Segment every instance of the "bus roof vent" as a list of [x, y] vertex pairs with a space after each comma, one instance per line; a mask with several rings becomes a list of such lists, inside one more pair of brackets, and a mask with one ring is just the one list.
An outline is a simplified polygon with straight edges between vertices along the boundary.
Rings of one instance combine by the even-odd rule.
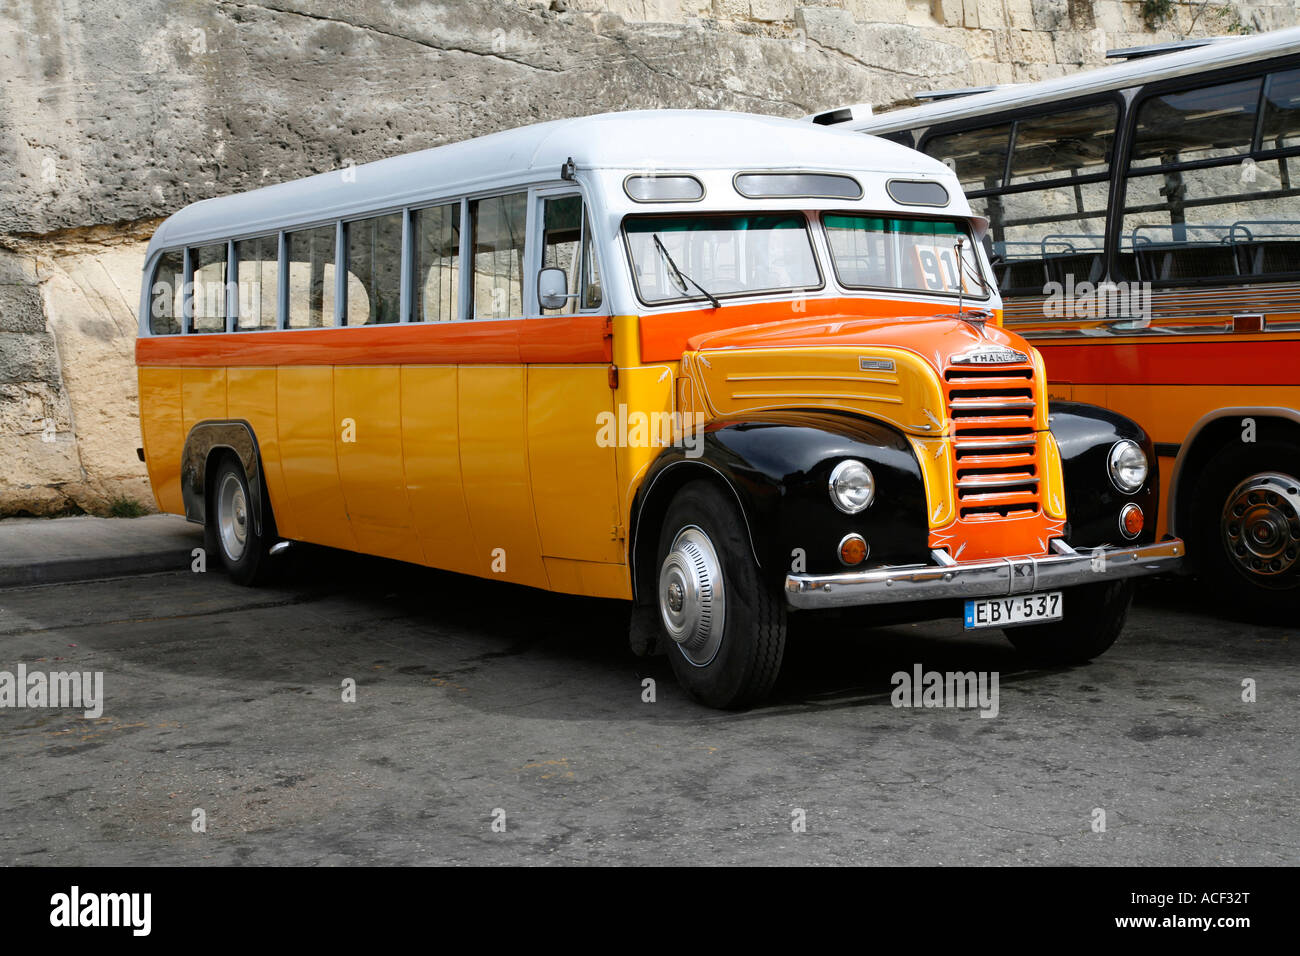
[[1136, 47], [1111, 49], [1106, 52], [1106, 58], [1113, 59], [1133, 60], [1207, 46], [1230, 38], [1224, 37], [1205, 37]]
[[855, 104], [802, 117], [803, 119], [818, 125], [827, 126], [871, 118], [874, 110], [870, 104]]

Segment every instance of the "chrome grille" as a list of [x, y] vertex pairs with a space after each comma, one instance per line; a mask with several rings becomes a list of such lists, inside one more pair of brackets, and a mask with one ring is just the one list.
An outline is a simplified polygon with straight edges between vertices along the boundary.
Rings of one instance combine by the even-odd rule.
[[961, 519], [989, 519], [1040, 512], [1039, 487], [1040, 477], [1035, 428], [1036, 397], [1033, 368], [1012, 366], [993, 368], [951, 367], [944, 372], [946, 397], [954, 427], [955, 476], [958, 513]]

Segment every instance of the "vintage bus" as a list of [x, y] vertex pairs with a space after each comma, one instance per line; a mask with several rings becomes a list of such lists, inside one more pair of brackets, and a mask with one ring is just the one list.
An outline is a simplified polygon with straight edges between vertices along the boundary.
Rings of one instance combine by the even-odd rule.
[[1120, 50], [1125, 62], [1059, 79], [954, 96], [868, 118], [852, 107], [817, 115], [814, 122], [859, 130], [919, 149], [954, 170], [976, 212], [988, 218], [987, 246], [1005, 306], [1005, 322], [1043, 351], [1051, 397], [1092, 402], [1135, 417], [1153, 434], [1162, 469], [1162, 520], [1189, 545], [1189, 562], [1218, 593], [1241, 609], [1287, 614], [1300, 610], [1300, 182], [1300, 28], [1190, 44], [1190, 48], [1151, 55], [1152, 49]]
[[896, 144], [792, 121], [700, 110], [608, 114], [541, 124], [192, 205], [163, 222], [147, 248], [137, 350], [143, 450], [159, 508], [205, 524], [209, 546], [239, 582], [257, 582], [284, 541], [304, 541], [562, 592], [631, 601], [630, 642], [639, 653], [667, 652], [680, 682], [701, 702], [727, 708], [760, 699], [778, 675], [790, 612], [869, 604], [910, 604], [918, 615], [962, 615], [968, 628], [999, 627], [1031, 659], [1079, 663], [1105, 650], [1122, 628], [1135, 577], [1179, 566], [1182, 542], [1158, 538], [1155, 449], [1143, 429], [1122, 415], [1072, 402], [1048, 406], [1039, 353], [997, 324], [999, 302], [980, 243], [986, 222], [973, 214], [948, 167]]

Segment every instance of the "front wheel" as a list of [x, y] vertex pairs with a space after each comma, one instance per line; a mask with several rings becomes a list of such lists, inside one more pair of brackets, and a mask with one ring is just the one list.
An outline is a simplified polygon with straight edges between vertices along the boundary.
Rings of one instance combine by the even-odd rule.
[[1219, 595], [1228, 609], [1249, 616], [1272, 618], [1300, 610], [1300, 477], [1300, 449], [1284, 441], [1263, 441], [1220, 452], [1206, 466], [1194, 487], [1187, 555], [1197, 562], [1198, 573]]
[[264, 507], [262, 529], [258, 531], [252, 513], [252, 501], [247, 478], [242, 464], [231, 454], [221, 458], [211, 485], [211, 498], [208, 503], [205, 535], [209, 551], [214, 549], [220, 554], [223, 564], [233, 580], [242, 585], [256, 585], [268, 577], [269, 548], [274, 539], [273, 520], [268, 507]]
[[1085, 663], [1106, 651], [1117, 639], [1124, 626], [1135, 588], [1133, 582], [1121, 580], [1084, 585], [1068, 589], [1063, 594], [1064, 619], [1057, 622], [1008, 628], [1003, 633], [1021, 655], [1036, 666], [1070, 666]]
[[680, 488], [667, 511], [659, 540], [656, 591], [657, 616], [662, 639], [677, 679], [697, 701], [716, 708], [738, 708], [758, 701], [769, 692], [780, 670], [786, 635], [786, 610], [780, 595], [763, 581], [749, 544], [748, 531], [736, 502], [711, 483], [697, 480]]

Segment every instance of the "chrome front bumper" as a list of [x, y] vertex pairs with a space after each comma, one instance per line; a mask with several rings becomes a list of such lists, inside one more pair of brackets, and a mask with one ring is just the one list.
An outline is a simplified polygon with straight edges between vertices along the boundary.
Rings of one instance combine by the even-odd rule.
[[1179, 570], [1185, 550], [1182, 540], [1170, 538], [1155, 544], [1078, 553], [1059, 539], [1052, 541], [1053, 554], [1047, 556], [1010, 558], [965, 563], [953, 562], [946, 552], [934, 552], [936, 564], [923, 567], [914, 566], [824, 575], [792, 574], [784, 579], [787, 602], [796, 609], [818, 609], [901, 602], [1013, 595]]

